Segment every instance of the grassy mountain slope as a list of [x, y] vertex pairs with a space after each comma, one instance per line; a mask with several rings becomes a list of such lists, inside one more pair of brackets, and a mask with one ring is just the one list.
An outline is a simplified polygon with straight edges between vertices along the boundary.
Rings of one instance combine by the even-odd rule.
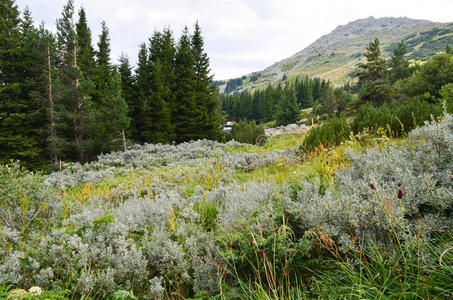
[[[453, 45], [453, 23], [439, 23], [423, 20], [417, 20], [406, 18], [377, 18], [370, 17], [366, 19], [360, 19], [338, 27], [330, 33], [322, 37], [301, 51], [288, 58], [276, 63], [261, 71], [249, 74], [242, 80], [242, 84], [233, 91], [265, 87], [268, 83], [280, 81], [286, 73], [287, 78], [292, 78], [298, 75], [307, 75], [311, 77], [320, 77], [341, 85], [353, 79], [358, 65], [364, 60], [363, 53], [370, 40], [376, 38], [380, 39], [384, 57], [389, 57], [392, 51], [401, 40], [405, 41], [408, 47], [408, 59], [424, 60], [440, 51], [444, 51], [447, 44]], [[226, 83], [220, 89], [225, 90]]]

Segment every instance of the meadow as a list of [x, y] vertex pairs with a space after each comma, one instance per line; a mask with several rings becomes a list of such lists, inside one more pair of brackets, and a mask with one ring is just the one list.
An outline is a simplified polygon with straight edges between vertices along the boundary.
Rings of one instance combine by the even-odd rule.
[[234, 142], [222, 143], [202, 140], [176, 145], [136, 145], [127, 151], [100, 155], [96, 161], [82, 165], [77, 163], [61, 164], [61, 170], [47, 175], [28, 171], [14, 162], [0, 167], [0, 297], [10, 299], [452, 299], [453, 290], [453, 116], [447, 114], [413, 130], [406, 137], [396, 139], [383, 132], [365, 137], [356, 135], [336, 146], [325, 149], [322, 145], [307, 153], [301, 146], [305, 136], [301, 134], [285, 134], [273, 137], [262, 147]]

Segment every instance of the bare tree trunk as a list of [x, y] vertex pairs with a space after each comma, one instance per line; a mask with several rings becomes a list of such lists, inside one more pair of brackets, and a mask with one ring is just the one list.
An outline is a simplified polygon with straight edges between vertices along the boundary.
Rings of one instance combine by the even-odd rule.
[[126, 140], [125, 136], [125, 132], [123, 129], [121, 132], [123, 144], [123, 152], [126, 152], [127, 150]]
[[49, 110], [49, 114], [50, 124], [49, 128], [50, 134], [50, 158], [52, 164], [57, 164], [58, 158], [56, 148], [56, 141], [57, 139], [55, 131], [55, 109], [53, 100], [52, 87], [52, 80], [51, 61], [50, 48], [51, 47], [47, 46], [47, 54], [48, 76], [48, 90]]

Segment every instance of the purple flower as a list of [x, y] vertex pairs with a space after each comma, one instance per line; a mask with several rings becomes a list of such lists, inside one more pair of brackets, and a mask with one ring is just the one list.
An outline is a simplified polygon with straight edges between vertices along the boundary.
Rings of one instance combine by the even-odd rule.
[[228, 242], [227, 244], [228, 248], [232, 249], [230, 248], [232, 248], [231, 242]]
[[403, 185], [401, 184], [403, 183], [399, 182], [397, 183], [398, 187], [401, 187]]
[[403, 191], [400, 189], [399, 188], [397, 195], [398, 199], [402, 199], [404, 195]]
[[375, 188], [375, 185], [373, 183], [369, 183], [371, 184], [369, 185], [372, 190], [376, 189]]

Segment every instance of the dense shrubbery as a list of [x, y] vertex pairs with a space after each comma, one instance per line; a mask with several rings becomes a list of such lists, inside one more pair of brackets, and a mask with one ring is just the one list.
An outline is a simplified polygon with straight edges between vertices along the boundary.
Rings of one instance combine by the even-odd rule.
[[423, 125], [425, 121], [438, 117], [442, 114], [443, 109], [441, 105], [432, 105], [422, 100], [414, 99], [405, 104], [387, 103], [377, 108], [369, 104], [363, 105], [357, 112], [351, 125], [351, 129], [356, 133], [360, 133], [366, 129], [370, 130], [372, 133], [376, 133], [380, 128], [385, 130], [389, 136], [398, 137], [404, 136], [410, 131], [418, 126]]
[[257, 144], [261, 145], [265, 143], [266, 139], [263, 125], [257, 125], [254, 120], [248, 123], [246, 119], [241, 121], [238, 123], [233, 125], [231, 132], [229, 134], [229, 138], [238, 142], [252, 144]]
[[347, 139], [350, 135], [350, 126], [346, 118], [332, 118], [323, 124], [312, 129], [305, 138], [301, 146], [302, 150], [306, 152], [309, 152], [322, 145], [325, 147], [331, 147], [339, 144]]
[[[385, 103], [379, 107], [375, 107], [369, 103], [361, 106], [349, 124], [346, 117], [328, 119], [322, 126], [314, 128], [309, 132], [301, 146], [303, 151], [309, 152], [321, 146], [326, 147], [331, 147], [339, 145], [343, 142], [350, 138], [351, 134], [360, 134], [366, 131], [367, 133], [375, 136], [398, 137], [404, 137], [409, 132], [418, 126], [423, 125], [425, 121], [438, 118], [441, 116], [444, 109], [443, 105], [439, 104], [434, 105], [422, 100], [416, 98], [404, 104], [396, 103]], [[447, 111], [452, 112], [452, 106], [450, 102], [447, 105]]]

